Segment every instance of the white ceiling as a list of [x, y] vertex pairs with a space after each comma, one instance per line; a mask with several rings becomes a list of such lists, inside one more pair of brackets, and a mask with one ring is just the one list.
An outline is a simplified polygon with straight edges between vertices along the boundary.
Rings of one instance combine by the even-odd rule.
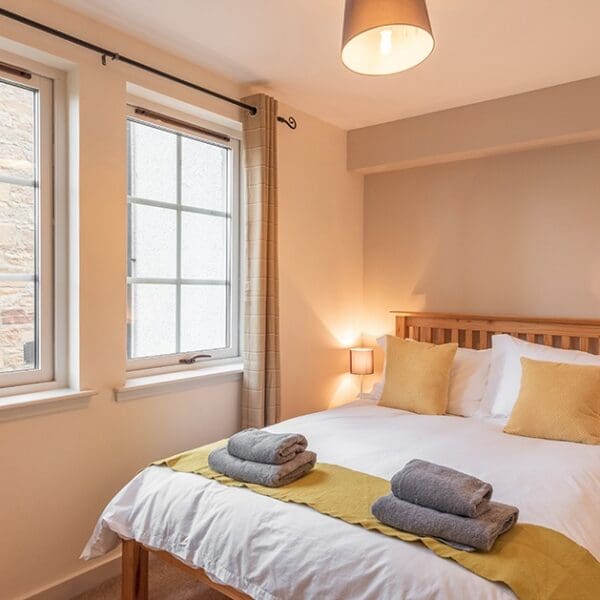
[[350, 129], [533, 90], [600, 74], [600, 0], [427, 0], [436, 43], [432, 56], [413, 70], [392, 76], [372, 77], [354, 74], [344, 68], [340, 60], [340, 45], [344, 0], [57, 0], [61, 4], [238, 81], [267, 88], [282, 101], [346, 129]]

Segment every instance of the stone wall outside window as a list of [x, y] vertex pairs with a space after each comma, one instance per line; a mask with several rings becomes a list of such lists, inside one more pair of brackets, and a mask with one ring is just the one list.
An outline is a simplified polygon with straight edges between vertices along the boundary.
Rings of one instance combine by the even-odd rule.
[[[33, 188], [0, 182], [0, 273], [17, 273], [34, 274], [35, 268], [35, 197]], [[31, 91], [1, 83], [0, 88], [0, 174], [32, 179], [34, 175], [34, 149], [33, 130], [34, 126], [33, 97]], [[0, 280], [0, 372], [31, 368], [34, 364], [25, 362], [24, 350], [26, 343], [35, 341], [35, 284], [29, 281], [4, 281]]]

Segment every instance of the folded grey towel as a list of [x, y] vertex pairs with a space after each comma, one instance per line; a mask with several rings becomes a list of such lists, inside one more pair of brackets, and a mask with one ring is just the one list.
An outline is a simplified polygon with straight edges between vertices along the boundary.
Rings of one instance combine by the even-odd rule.
[[269, 487], [279, 487], [293, 482], [309, 472], [314, 466], [316, 462], [316, 453], [309, 451], [304, 451], [291, 460], [281, 465], [274, 465], [244, 460], [231, 455], [226, 448], [218, 448], [209, 454], [208, 461], [210, 468], [239, 481], [253, 483]]
[[380, 521], [399, 530], [406, 531], [420, 536], [433, 537], [451, 546], [467, 551], [480, 550], [489, 551], [493, 546], [498, 536], [507, 531], [516, 523], [518, 516], [518, 508], [490, 501], [489, 509], [479, 517], [471, 518], [446, 513], [407, 502], [390, 494], [376, 500], [372, 507], [372, 513]]
[[475, 477], [447, 467], [414, 458], [406, 464], [404, 468], [395, 474], [391, 480], [391, 489], [393, 494], [400, 499], [439, 511], [467, 517], [477, 517], [488, 510], [493, 489], [491, 485], [482, 481]]
[[242, 459], [269, 464], [282, 464], [291, 460], [307, 449], [307, 440], [303, 435], [290, 433], [275, 434], [264, 430], [253, 428], [249, 428], [233, 435], [229, 440], [227, 448], [230, 454]]

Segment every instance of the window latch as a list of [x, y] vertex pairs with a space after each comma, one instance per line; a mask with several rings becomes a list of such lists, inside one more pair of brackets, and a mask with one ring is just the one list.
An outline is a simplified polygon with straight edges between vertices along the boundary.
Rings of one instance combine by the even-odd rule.
[[194, 364], [198, 359], [205, 358], [211, 358], [213, 357], [209, 354], [197, 354], [190, 357], [185, 358], [181, 358], [179, 361], [180, 364]]

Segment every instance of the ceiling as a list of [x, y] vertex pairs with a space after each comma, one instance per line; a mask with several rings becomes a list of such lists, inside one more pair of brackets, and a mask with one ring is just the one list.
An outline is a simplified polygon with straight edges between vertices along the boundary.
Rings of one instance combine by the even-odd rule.
[[477, 102], [594, 76], [600, 74], [600, 37], [597, 32], [600, 21], [600, 1], [593, 0], [427, 0], [436, 43], [433, 54], [418, 67], [397, 75], [378, 77], [357, 75], [345, 69], [339, 59], [344, 0], [56, 0], [61, 4], [235, 80], [267, 89], [281, 101], [346, 129], [351, 129]]

